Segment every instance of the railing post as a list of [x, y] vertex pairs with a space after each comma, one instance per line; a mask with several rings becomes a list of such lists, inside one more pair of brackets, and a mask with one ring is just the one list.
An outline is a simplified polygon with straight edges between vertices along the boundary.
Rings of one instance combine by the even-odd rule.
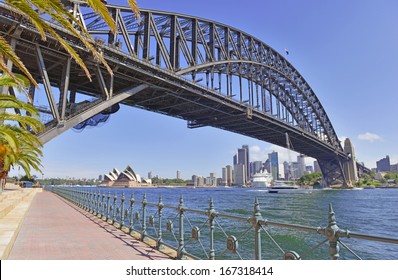
[[184, 241], [184, 210], [183, 197], [181, 194], [180, 199], [180, 201], [178, 206], [179, 216], [179, 233], [178, 240], [179, 244], [177, 252], [177, 259], [182, 259], [184, 255], [185, 251], [184, 246], [185, 246]]
[[254, 209], [254, 214], [251, 220], [253, 226], [255, 231], [254, 236], [255, 241], [254, 256], [255, 260], [261, 260], [261, 229], [260, 220], [262, 220], [262, 216], [260, 210], [259, 202], [257, 197], [255, 198]]
[[163, 242], [162, 237], [162, 214], [164, 205], [162, 201], [162, 195], [159, 196], [158, 211], [158, 236], [156, 248], [159, 249], [161, 248]]
[[111, 195], [109, 190], [108, 189], [107, 202], [107, 211], [106, 220], [107, 222], [110, 217], [109, 215], [110, 213], [110, 201]]
[[130, 213], [129, 222], [129, 233], [131, 234], [133, 230], [134, 226], [133, 213], [135, 200], [134, 197], [134, 193], [131, 194], [130, 203], [130, 211], [129, 215]]
[[330, 255], [332, 260], [337, 260], [339, 257], [339, 253], [340, 249], [338, 243], [338, 238], [337, 234], [339, 230], [339, 228], [337, 225], [334, 211], [333, 210], [332, 204], [329, 204], [328, 222], [328, 226], [325, 230], [325, 234], [326, 236], [329, 240], [329, 249]]
[[101, 198], [102, 210], [101, 215], [101, 219], [105, 216], [106, 206], [105, 201], [104, 203], [105, 197], [105, 190], [102, 194]]
[[118, 193], [114, 192], [113, 203], [113, 208], [112, 215], [110, 223], [113, 224], [115, 223], [116, 212], [117, 210], [116, 204], [117, 198], [117, 194]]
[[120, 229], [122, 229], [124, 225], [125, 214], [124, 213], [124, 205], [125, 197], [124, 192], [122, 192], [121, 203], [121, 218]]
[[94, 195], [93, 190], [90, 190], [89, 193], [89, 199], [88, 212], [91, 213], [92, 213], [93, 209], [94, 201]]
[[100, 214], [101, 198], [101, 193], [99, 189], [97, 193], [96, 209], [96, 215], [98, 218], [99, 213]]
[[215, 259], [214, 240], [214, 220], [216, 216], [216, 213], [214, 209], [213, 200], [214, 199], [210, 198], [210, 204], [208, 213], [209, 221], [209, 227], [210, 231], [209, 236], [210, 245], [209, 258], [210, 260], [214, 260]]
[[144, 193], [142, 203], [142, 228], [141, 241], [144, 241], [145, 239], [147, 226], [146, 228], [146, 208], [147, 202], [146, 197], [146, 193]]

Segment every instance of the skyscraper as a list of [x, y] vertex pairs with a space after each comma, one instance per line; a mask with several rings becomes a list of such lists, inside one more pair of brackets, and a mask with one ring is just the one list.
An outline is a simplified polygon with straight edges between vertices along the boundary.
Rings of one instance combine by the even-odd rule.
[[298, 170], [297, 172], [298, 178], [304, 175], [305, 173], [306, 168], [305, 163], [305, 155], [301, 154], [298, 157], [297, 155]]
[[242, 149], [245, 149], [246, 151], [245, 168], [246, 166], [246, 181], [247, 183], [250, 179], [251, 173], [250, 163], [249, 152], [249, 147], [248, 145], [244, 145], [243, 144]]
[[233, 169], [231, 165], [227, 165], [226, 168], [226, 180], [227, 178], [226, 182], [228, 186], [231, 186], [233, 183]]
[[377, 167], [377, 171], [380, 172], [389, 172], [391, 170], [390, 159], [388, 155], [387, 154], [386, 158], [380, 159], [380, 160], [376, 162]]
[[223, 185], [227, 185], [227, 171], [226, 167], [223, 167], [222, 170], [222, 183]]
[[279, 166], [278, 157], [278, 153], [274, 151], [275, 152], [271, 152], [273, 153], [268, 154], [268, 157], [270, 165], [270, 173], [271, 173], [274, 180], [278, 180], [279, 178], [278, 173], [279, 175]]
[[246, 173], [245, 175], [246, 170], [245, 166], [242, 164], [237, 164], [235, 165], [234, 166], [234, 184], [238, 186], [242, 186], [246, 184]]

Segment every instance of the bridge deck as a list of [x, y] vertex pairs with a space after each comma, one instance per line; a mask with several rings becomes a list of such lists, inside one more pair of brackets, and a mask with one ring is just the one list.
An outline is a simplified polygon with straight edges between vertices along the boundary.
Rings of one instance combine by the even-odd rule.
[[97, 259], [101, 260], [110, 259], [114, 260], [131, 259], [169, 259], [169, 257], [153, 249], [141, 242], [126, 234], [94, 216], [68, 203], [54, 194], [45, 191], [36, 195], [26, 216], [22, 227], [8, 258], [9, 259], [50, 259], [65, 260], [82, 259], [93, 260]]

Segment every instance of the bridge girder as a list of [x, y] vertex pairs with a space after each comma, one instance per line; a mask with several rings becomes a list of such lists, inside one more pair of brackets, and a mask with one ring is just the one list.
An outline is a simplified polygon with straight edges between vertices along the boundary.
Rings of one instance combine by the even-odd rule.
[[[94, 73], [92, 83], [85, 77], [82, 71], [56, 41], [49, 35], [47, 41], [42, 41], [38, 33], [22, 16], [8, 10], [7, 5], [0, 3], [0, 32], [7, 38], [16, 38], [16, 51], [28, 68], [44, 86], [50, 110], [41, 110], [50, 114], [46, 132], [41, 136], [44, 142], [56, 136], [54, 126], [59, 128], [67, 122], [75, 123], [79, 114], [81, 120], [92, 115], [83, 112], [99, 112], [98, 104], [113, 104], [108, 101], [129, 89], [145, 85], [139, 92], [119, 99], [120, 103], [188, 120], [189, 127], [211, 126], [242, 134], [285, 147], [284, 134], [289, 133], [294, 150], [315, 158], [322, 162], [343, 162], [347, 160], [333, 127], [321, 103], [307, 82], [287, 60], [265, 43], [242, 31], [220, 23], [191, 16], [141, 9], [141, 19], [137, 20], [129, 8], [111, 5], [107, 5], [118, 25], [118, 33], [112, 33], [103, 21], [94, 13], [76, 3], [78, 16], [92, 36], [96, 36], [96, 45], [115, 73], [111, 77], [102, 66], [98, 64], [76, 38], [61, 28], [55, 27], [80, 55], [90, 70]], [[94, 99], [80, 103], [75, 101], [75, 93], [86, 95]], [[327, 164], [320, 164], [324, 174], [331, 169]], [[53, 93], [57, 88], [59, 93]], [[52, 128], [53, 134], [48, 133]]]

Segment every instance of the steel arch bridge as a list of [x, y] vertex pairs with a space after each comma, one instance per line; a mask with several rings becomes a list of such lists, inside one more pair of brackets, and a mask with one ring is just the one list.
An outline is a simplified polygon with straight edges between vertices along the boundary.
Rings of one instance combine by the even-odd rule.
[[[76, 50], [94, 75], [91, 83], [80, 68], [54, 38], [49, 35], [46, 41], [41, 40], [40, 35], [28, 21], [5, 4], [0, 4], [0, 32], [11, 44], [28, 69], [43, 86], [46, 98], [44, 106], [37, 106], [43, 115], [47, 116], [45, 131], [38, 136], [44, 144], [66, 130], [101, 113], [110, 113], [119, 103], [179, 118], [187, 121], [189, 128], [208, 126], [215, 127], [286, 147], [285, 134], [289, 135], [292, 150], [318, 159], [326, 184], [341, 183], [350, 185], [344, 166], [350, 157], [343, 150], [331, 122], [318, 98], [303, 77], [284, 57], [262, 41], [244, 32], [224, 24], [192, 16], [160, 11], [142, 9], [140, 20], [126, 7], [107, 5], [118, 27], [118, 33], [112, 32], [99, 16], [83, 5], [81, 1], [71, 1], [69, 8], [94, 38], [96, 46], [113, 70], [113, 77], [91, 55], [73, 35], [53, 24], [58, 33]], [[35, 88], [30, 86], [30, 94], [35, 97]], [[86, 96], [83, 100], [76, 96]]]

